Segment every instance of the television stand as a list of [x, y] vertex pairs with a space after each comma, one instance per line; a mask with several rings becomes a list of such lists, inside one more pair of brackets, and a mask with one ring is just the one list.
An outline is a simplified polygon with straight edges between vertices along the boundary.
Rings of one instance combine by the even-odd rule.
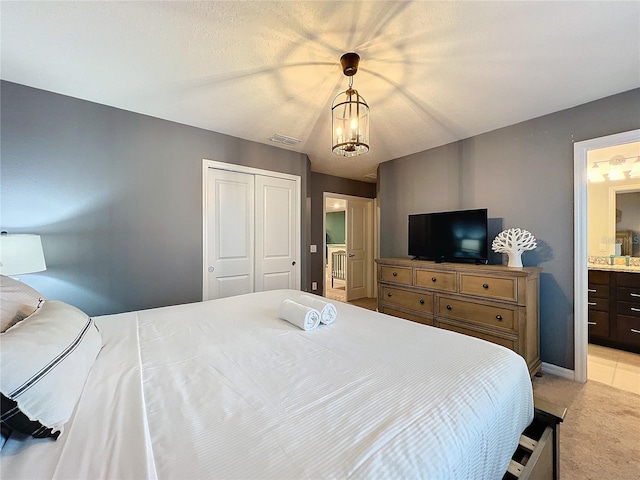
[[541, 267], [512, 268], [501, 265], [479, 265], [448, 262], [444, 264], [426, 261], [391, 258], [376, 259], [378, 271], [378, 311], [421, 323], [469, 335], [501, 345], [518, 353], [526, 360], [531, 377], [541, 370], [539, 327], [539, 282]]

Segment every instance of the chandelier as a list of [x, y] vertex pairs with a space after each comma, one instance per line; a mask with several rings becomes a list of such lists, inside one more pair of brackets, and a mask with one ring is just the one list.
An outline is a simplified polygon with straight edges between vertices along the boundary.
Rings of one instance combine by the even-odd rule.
[[364, 98], [353, 87], [353, 76], [356, 74], [360, 58], [357, 53], [345, 53], [340, 60], [344, 75], [349, 77], [349, 86], [347, 90], [336, 95], [332, 103], [332, 152], [337, 155], [346, 157], [363, 155], [369, 152], [369, 120], [370, 110]]

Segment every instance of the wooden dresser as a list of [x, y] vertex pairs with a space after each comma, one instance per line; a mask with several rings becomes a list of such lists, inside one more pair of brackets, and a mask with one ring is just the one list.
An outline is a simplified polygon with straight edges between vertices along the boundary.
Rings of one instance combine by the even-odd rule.
[[521, 355], [526, 361], [531, 375], [538, 373], [541, 368], [539, 350], [539, 276], [542, 269], [538, 267], [513, 268], [495, 265], [476, 265], [432, 262], [397, 258], [376, 259], [378, 272], [378, 308], [380, 312], [473, 336], [502, 345]]

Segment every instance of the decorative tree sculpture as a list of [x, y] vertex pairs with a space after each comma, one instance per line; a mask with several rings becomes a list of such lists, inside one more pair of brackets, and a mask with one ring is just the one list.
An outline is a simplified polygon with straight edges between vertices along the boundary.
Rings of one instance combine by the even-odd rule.
[[536, 249], [537, 245], [535, 237], [529, 231], [518, 228], [512, 228], [503, 231], [496, 236], [492, 243], [492, 250], [497, 253], [506, 253], [508, 256], [508, 267], [523, 267], [521, 256], [524, 251]]

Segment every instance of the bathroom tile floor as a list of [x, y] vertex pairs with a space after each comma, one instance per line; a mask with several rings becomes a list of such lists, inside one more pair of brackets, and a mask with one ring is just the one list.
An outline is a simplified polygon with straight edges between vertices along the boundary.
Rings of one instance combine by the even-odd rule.
[[640, 354], [633, 353], [593, 344], [588, 344], [588, 353], [587, 376], [589, 381], [595, 381], [609, 385], [619, 389], [631, 392], [640, 395]]

